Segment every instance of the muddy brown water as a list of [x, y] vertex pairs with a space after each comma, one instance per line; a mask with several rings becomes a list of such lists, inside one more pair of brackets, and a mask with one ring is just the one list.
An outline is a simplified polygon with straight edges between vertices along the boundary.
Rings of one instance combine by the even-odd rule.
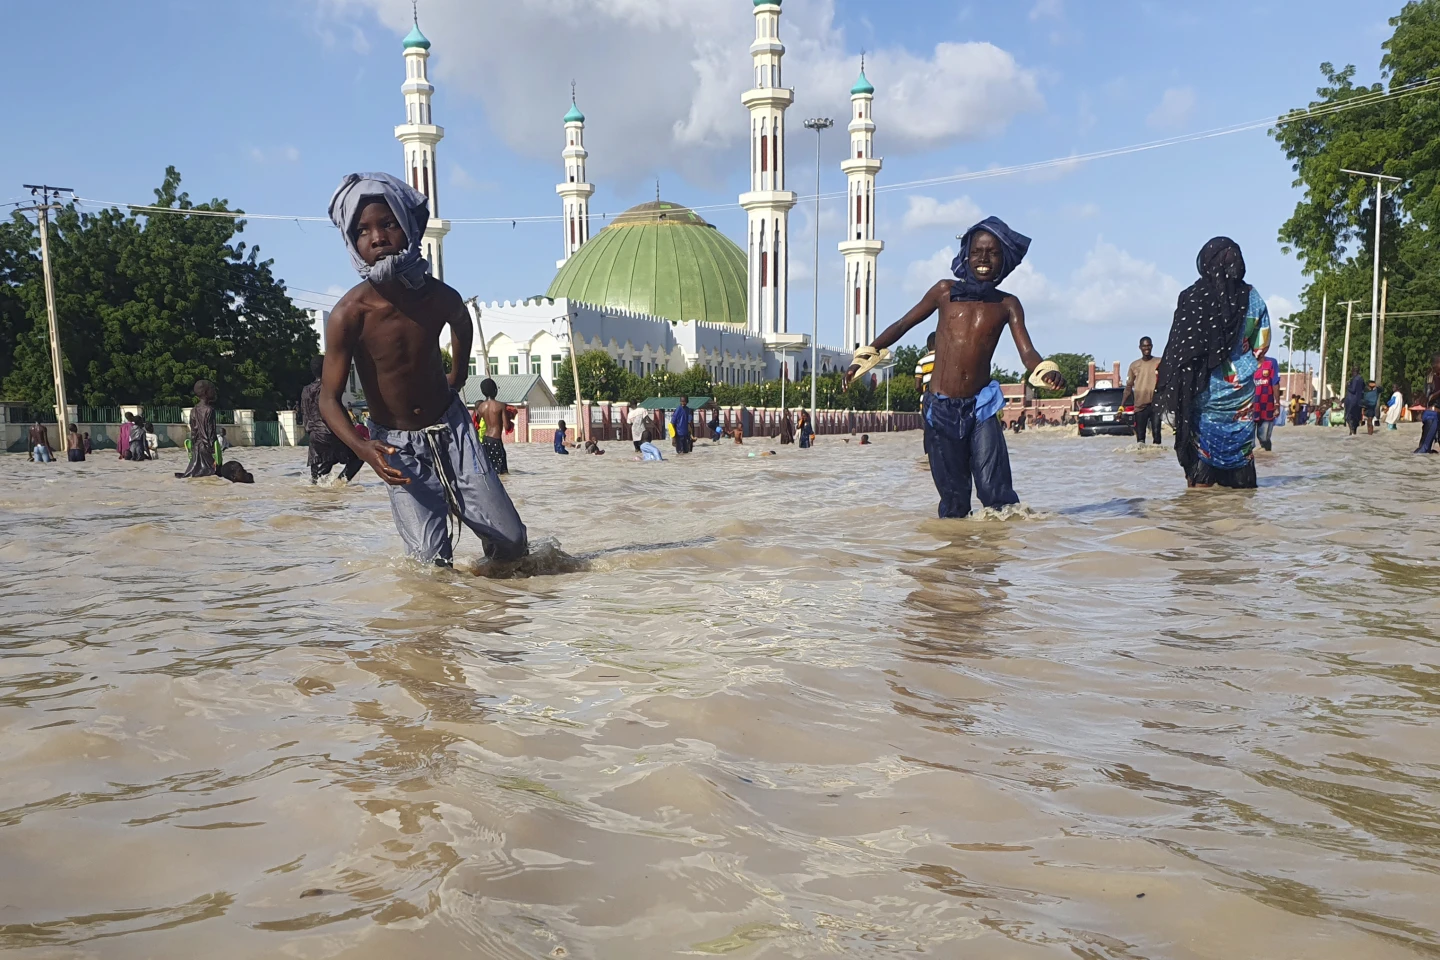
[[39, 465], [0, 457], [0, 954], [29, 958], [649, 958], [653, 957], [1386, 958], [1440, 956], [1440, 567], [1439, 458], [1412, 457], [1414, 430], [1348, 439], [1335, 429], [1280, 428], [1257, 493], [1185, 492], [1171, 453], [1038, 430], [1011, 440], [1017, 486], [1028, 507], [1002, 519], [939, 522], [915, 434], [750, 459], [760, 447], [702, 446], [687, 461], [639, 465], [616, 443], [604, 459], [514, 448], [509, 485], [533, 535], [587, 561], [583, 571], [500, 581], [420, 568], [401, 559], [380, 483], [367, 473], [350, 489], [309, 488], [301, 450], [240, 451], [255, 486], [171, 479], [178, 461]]

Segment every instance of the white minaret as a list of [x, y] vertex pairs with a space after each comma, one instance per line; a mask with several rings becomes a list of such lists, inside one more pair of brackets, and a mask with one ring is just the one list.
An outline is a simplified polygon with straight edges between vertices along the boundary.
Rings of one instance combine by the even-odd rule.
[[846, 238], [838, 245], [845, 261], [844, 349], [851, 349], [872, 343], [876, 336], [876, 303], [877, 259], [885, 244], [875, 238], [874, 201], [876, 175], [882, 167], [882, 160], [874, 156], [873, 137], [875, 126], [872, 115], [874, 89], [866, 77], [862, 58], [860, 75], [852, 89], [852, 119], [849, 125], [851, 144], [850, 155], [840, 164], [848, 179], [849, 195]]
[[402, 144], [404, 156], [404, 179], [429, 199], [430, 218], [422, 241], [422, 253], [429, 263], [431, 275], [443, 281], [443, 239], [450, 229], [450, 224], [439, 216], [436, 146], [444, 136], [443, 128], [432, 124], [431, 103], [434, 88], [428, 81], [427, 71], [430, 43], [418, 29], [418, 19], [403, 42], [406, 68], [406, 80], [402, 87], [406, 109], [406, 122], [395, 127], [395, 136]]
[[785, 111], [793, 101], [793, 91], [782, 86], [782, 62], [785, 49], [779, 38], [780, 0], [754, 0], [756, 38], [750, 49], [753, 60], [755, 86], [741, 96], [750, 113], [751, 190], [738, 198], [748, 215], [747, 245], [749, 273], [748, 332], [771, 339], [788, 332], [788, 214], [796, 202], [796, 194], [785, 189]]
[[572, 83], [572, 105], [564, 119], [566, 145], [563, 154], [567, 181], [556, 185], [556, 191], [563, 201], [563, 257], [555, 263], [558, 270], [589, 238], [589, 200], [596, 188], [586, 180], [586, 161], [588, 154], [583, 143], [585, 117], [576, 104]]

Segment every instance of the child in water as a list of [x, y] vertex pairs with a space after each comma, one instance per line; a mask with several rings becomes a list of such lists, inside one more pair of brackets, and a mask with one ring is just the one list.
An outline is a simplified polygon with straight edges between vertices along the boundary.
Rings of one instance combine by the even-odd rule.
[[[217, 400], [217, 392], [213, 383], [203, 379], [196, 382], [193, 389], [198, 402], [191, 411], [189, 424], [190, 430], [190, 458], [186, 470], [175, 475], [179, 478], [190, 478], [214, 476], [217, 472], [215, 453], [217, 438], [214, 406]], [[138, 431], [143, 424], [131, 428]]]
[[[388, 485], [392, 515], [409, 554], [421, 562], [450, 566], [454, 557], [449, 518], [456, 517], [481, 539], [486, 557], [513, 561], [528, 554], [527, 532], [498, 475], [482, 453], [468, 411], [457, 393], [466, 380], [474, 326], [458, 292], [431, 275], [420, 245], [429, 216], [427, 197], [387, 173], [347, 175], [331, 199], [329, 211], [362, 280], [335, 305], [328, 321], [319, 403], [321, 415], [335, 437], [356, 453]], [[375, 424], [370, 440], [360, 437], [341, 403], [353, 359]], [[454, 362], [447, 376], [442, 363], [438, 338], [448, 325]]]
[[843, 380], [847, 388], [865, 364], [873, 367], [878, 353], [898, 341], [906, 332], [938, 312], [935, 362], [924, 412], [932, 478], [940, 496], [939, 517], [958, 518], [970, 515], [972, 482], [984, 507], [996, 507], [1020, 502], [1013, 488], [1003, 428], [995, 416], [1005, 403], [998, 383], [991, 376], [993, 355], [1002, 333], [1008, 328], [1033, 385], [1062, 390], [1065, 383], [1055, 363], [1043, 360], [1030, 341], [1021, 302], [998, 287], [1020, 264], [1029, 249], [1030, 239], [1013, 231], [1002, 221], [992, 216], [970, 228], [962, 237], [960, 252], [952, 264], [953, 279], [941, 280], [904, 316], [884, 331], [869, 347], [861, 348]]

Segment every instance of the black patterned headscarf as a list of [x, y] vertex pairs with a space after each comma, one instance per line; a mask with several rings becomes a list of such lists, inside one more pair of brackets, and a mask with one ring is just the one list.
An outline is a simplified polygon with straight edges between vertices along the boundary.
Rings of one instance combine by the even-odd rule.
[[1195, 397], [1206, 389], [1210, 373], [1227, 361], [1248, 315], [1251, 287], [1244, 282], [1246, 267], [1239, 245], [1227, 237], [1217, 237], [1206, 243], [1197, 257], [1198, 280], [1180, 294], [1158, 374], [1156, 401], [1177, 431], [1177, 452], [1184, 462], [1183, 440], [1189, 440], [1189, 427]]

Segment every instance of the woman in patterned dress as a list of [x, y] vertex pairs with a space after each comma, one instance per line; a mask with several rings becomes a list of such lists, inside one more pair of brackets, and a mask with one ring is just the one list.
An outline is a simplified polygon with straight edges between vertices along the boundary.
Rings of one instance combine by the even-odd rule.
[[1242, 489], [1255, 487], [1253, 406], [1255, 397], [1254, 375], [1270, 344], [1270, 324], [1265, 301], [1245, 279], [1245, 266], [1240, 247], [1231, 239], [1219, 236], [1206, 243], [1197, 258], [1198, 280], [1180, 294], [1159, 375], [1158, 401], [1176, 433], [1176, 453], [1190, 487], [1222, 486]]

